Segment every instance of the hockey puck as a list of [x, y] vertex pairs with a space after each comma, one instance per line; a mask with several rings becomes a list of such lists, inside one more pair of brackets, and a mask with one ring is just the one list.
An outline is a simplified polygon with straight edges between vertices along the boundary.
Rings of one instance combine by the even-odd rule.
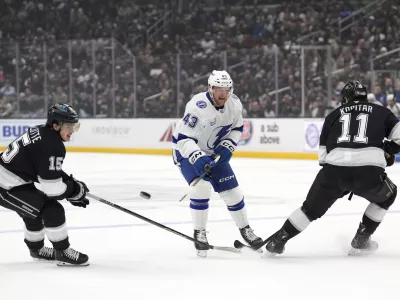
[[141, 197], [145, 199], [150, 199], [151, 197], [151, 195], [149, 193], [142, 191], [141, 190], [140, 195]]

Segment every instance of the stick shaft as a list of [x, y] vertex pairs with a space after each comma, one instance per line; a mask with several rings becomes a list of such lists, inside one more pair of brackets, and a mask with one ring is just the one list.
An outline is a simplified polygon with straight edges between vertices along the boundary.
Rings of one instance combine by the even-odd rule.
[[197, 244], [207, 247], [210, 249], [225, 251], [232, 252], [238, 252], [237, 249], [229, 247], [222, 247], [210, 245], [199, 241], [193, 238], [182, 233], [162, 224], [152, 220], [139, 214], [111, 202], [90, 193], [87, 193], [87, 196], [102, 203], [112, 207], [133, 216], [158, 227], [173, 233]]

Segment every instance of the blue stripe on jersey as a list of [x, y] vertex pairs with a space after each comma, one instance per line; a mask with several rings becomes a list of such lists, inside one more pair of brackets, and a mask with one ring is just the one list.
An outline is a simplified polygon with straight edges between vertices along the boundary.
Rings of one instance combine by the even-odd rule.
[[235, 130], [242, 132], [243, 132], [243, 125], [239, 127], [232, 128], [232, 131]]
[[231, 206], [227, 206], [228, 210], [231, 211], [237, 211], [243, 209], [245, 205], [244, 200], [244, 196], [243, 198], [240, 202], [236, 204]]
[[209, 93], [210, 92], [206, 92], [206, 96], [207, 98], [211, 103], [212, 105], [214, 102], [211, 97]]
[[179, 133], [177, 138], [173, 137], [172, 136], [172, 141], [175, 145], [176, 144], [180, 141], [185, 139], [189, 139], [193, 140], [197, 145], [198, 141], [198, 140], [194, 138], [186, 136], [186, 135]]

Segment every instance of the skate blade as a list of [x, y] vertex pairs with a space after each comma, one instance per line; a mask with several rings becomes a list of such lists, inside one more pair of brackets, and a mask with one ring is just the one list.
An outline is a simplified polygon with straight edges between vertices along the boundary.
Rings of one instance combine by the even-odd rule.
[[206, 258], [207, 256], [207, 250], [197, 250], [197, 254], [196, 252], [197, 256], [198, 256], [202, 258]]
[[351, 248], [349, 251], [348, 255], [351, 256], [367, 256], [373, 254], [378, 248], [378, 244], [375, 242], [371, 242], [371, 244], [369, 248], [367, 249], [361, 249]]
[[56, 261], [55, 259], [51, 260], [45, 259], [36, 258], [32, 258], [33, 261], [41, 263], [55, 263]]
[[279, 254], [272, 252], [271, 252], [266, 249], [263, 251], [262, 257], [268, 258], [275, 257]]
[[85, 267], [90, 265], [90, 263], [88, 262], [80, 264], [72, 264], [64, 262], [58, 261], [57, 262], [57, 266], [62, 267]]
[[284, 247], [283, 250], [281, 253], [273, 252], [269, 251], [266, 246], [263, 252], [263, 256], [266, 257], [274, 257], [280, 255], [282, 255], [284, 253], [285, 249]]

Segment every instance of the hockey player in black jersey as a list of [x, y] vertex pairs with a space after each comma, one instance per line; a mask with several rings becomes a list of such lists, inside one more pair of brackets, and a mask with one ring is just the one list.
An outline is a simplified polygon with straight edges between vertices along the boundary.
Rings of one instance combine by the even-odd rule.
[[[69, 141], [73, 133], [77, 131], [80, 125], [77, 113], [71, 106], [64, 104], [55, 104], [49, 109], [46, 124], [30, 128], [23, 134], [12, 142], [0, 157], [0, 205], [18, 213], [25, 223], [24, 240], [30, 251], [30, 254], [34, 259], [56, 261], [58, 265], [88, 265], [88, 256], [71, 248], [69, 243], [64, 208], [57, 200], [67, 199], [74, 206], [86, 207], [90, 202], [85, 198], [88, 189], [84, 183], [68, 175], [61, 169], [66, 153], [64, 142]], [[44, 247], [45, 234], [55, 248]], [[42, 191], [35, 188], [34, 182], [40, 183]]]
[[383, 220], [386, 212], [396, 199], [397, 188], [385, 173], [385, 167], [394, 164], [394, 155], [400, 151], [400, 122], [388, 108], [367, 102], [367, 89], [360, 81], [349, 81], [341, 90], [342, 105], [327, 116], [324, 122], [320, 138], [319, 157], [319, 163], [322, 167], [315, 179], [302, 206], [291, 214], [280, 230], [266, 240], [266, 251], [275, 254], [283, 253], [287, 241], [300, 233], [313, 221], [322, 217], [337, 199], [352, 193], [364, 198], [370, 202], [365, 211], [358, 229], [351, 243], [350, 255], [358, 255], [372, 252], [378, 248], [378, 244], [371, 240], [371, 236]]

